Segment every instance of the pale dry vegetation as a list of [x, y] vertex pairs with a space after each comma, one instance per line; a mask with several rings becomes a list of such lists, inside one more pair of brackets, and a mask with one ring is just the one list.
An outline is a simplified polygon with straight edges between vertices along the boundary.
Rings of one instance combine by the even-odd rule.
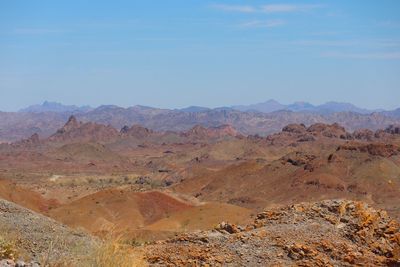
[[90, 258], [84, 265], [90, 267], [104, 267], [119, 266], [124, 267], [147, 266], [139, 250], [135, 249], [131, 246], [123, 242], [121, 238], [113, 238], [105, 241], [95, 248]]
[[[140, 249], [132, 244], [127, 242], [120, 236], [116, 236], [113, 234], [109, 234], [105, 239], [97, 242], [84, 254], [81, 247], [76, 247], [75, 250], [79, 250], [79, 256], [75, 255], [71, 255], [57, 260], [58, 261], [41, 261], [41, 266], [47, 266], [51, 267], [55, 266], [60, 267], [112, 267], [116, 266], [121, 267], [126, 267], [147, 266]], [[48, 258], [52, 258], [50, 254]]]
[[18, 250], [14, 241], [10, 240], [7, 238], [1, 235], [0, 236], [0, 260], [5, 259], [10, 259], [15, 260], [17, 257], [18, 259]]

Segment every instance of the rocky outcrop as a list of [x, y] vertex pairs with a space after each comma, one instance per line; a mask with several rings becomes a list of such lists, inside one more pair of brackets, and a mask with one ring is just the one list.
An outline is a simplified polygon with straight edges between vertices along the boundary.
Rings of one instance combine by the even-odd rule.
[[54, 134], [45, 141], [66, 143], [77, 142], [99, 142], [110, 141], [120, 136], [117, 130], [110, 126], [107, 126], [90, 122], [85, 123], [79, 122], [77, 120], [73, 115], [68, 119], [67, 123]]
[[300, 166], [308, 164], [316, 158], [316, 156], [311, 154], [309, 154], [302, 152], [292, 152], [294, 153], [289, 153], [289, 154], [281, 158], [281, 161], [284, 163], [289, 163], [295, 166]]
[[21, 260], [15, 261], [11, 259], [2, 259], [4, 260], [0, 260], [0, 267], [40, 267], [40, 264], [36, 262], [33, 261], [33, 262], [28, 263]]
[[184, 234], [172, 239], [144, 247], [147, 261], [153, 265], [160, 266], [164, 265], [181, 266], [213, 266], [217, 265], [228, 266], [362, 266], [400, 266], [400, 242], [399, 223], [391, 219], [385, 211], [373, 209], [365, 203], [345, 200], [328, 200], [314, 203], [304, 203], [269, 209], [257, 215], [253, 223], [242, 227], [227, 223], [221, 223], [215, 230], [190, 234]]
[[295, 146], [299, 143], [310, 142], [317, 141], [318, 139], [327, 138], [334, 139], [349, 140], [353, 139], [352, 135], [345, 130], [345, 128], [336, 123], [332, 124], [317, 123], [313, 124], [307, 128], [304, 124], [290, 124], [284, 127], [280, 133], [275, 134], [267, 136], [266, 140], [272, 144], [289, 145]]
[[303, 124], [290, 124], [284, 127], [280, 133], [274, 134], [267, 137], [266, 139], [274, 144], [280, 144], [299, 142], [310, 142], [315, 141], [322, 137], [345, 140], [373, 141], [379, 139], [383, 141], [389, 138], [391, 138], [395, 135], [400, 134], [400, 126], [391, 125], [384, 130], [373, 131], [369, 129], [360, 129], [356, 130], [352, 133], [347, 132], [345, 128], [337, 123], [331, 124], [317, 123], [307, 127]]
[[62, 128], [57, 131], [57, 133], [63, 133], [71, 131], [80, 127], [81, 123], [78, 122], [75, 116], [70, 116], [67, 122]]
[[388, 158], [389, 157], [400, 154], [400, 148], [394, 145], [390, 144], [379, 143], [361, 144], [354, 143], [350, 143], [348, 144], [342, 145], [337, 148], [337, 151], [343, 150], [348, 151], [355, 151], [363, 153], [367, 153], [373, 156], [379, 156]]
[[141, 139], [146, 138], [150, 136], [154, 133], [153, 131], [144, 127], [140, 125], [133, 125], [132, 127], [124, 126], [120, 131], [120, 132], [122, 135], [123, 136], [128, 136], [135, 137]]
[[23, 139], [19, 141], [13, 143], [10, 145], [14, 148], [27, 148], [25, 149], [33, 148], [41, 144], [41, 142], [37, 133], [36, 133], [27, 139]]
[[319, 134], [325, 137], [333, 138], [350, 139], [351, 135], [347, 132], [346, 132], [345, 128], [338, 124], [339, 123], [330, 124], [332, 125], [320, 123], [316, 123], [307, 128], [307, 132], [313, 133], [315, 134]]
[[354, 131], [352, 135], [354, 139], [358, 140], [362, 140], [371, 141], [375, 138], [375, 133], [372, 131], [368, 129], [362, 129]]
[[290, 124], [286, 126], [282, 129], [282, 132], [296, 133], [299, 134], [306, 132], [306, 126], [303, 124]]
[[394, 134], [400, 134], [400, 125], [391, 125], [385, 129], [386, 134], [387, 133]]

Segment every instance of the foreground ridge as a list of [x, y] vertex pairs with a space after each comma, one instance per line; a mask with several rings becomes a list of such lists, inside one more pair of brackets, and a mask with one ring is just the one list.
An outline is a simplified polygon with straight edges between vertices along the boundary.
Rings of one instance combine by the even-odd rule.
[[227, 223], [220, 223], [215, 230], [182, 235], [166, 241], [161, 241], [146, 247], [146, 258], [152, 266], [176, 265], [181, 266], [213, 266], [217, 265], [232, 266], [346, 266], [360, 265], [365, 266], [400, 266], [400, 242], [399, 223], [389, 217], [385, 211], [372, 209], [369, 205], [362, 202], [343, 200], [327, 200], [314, 203], [303, 203], [282, 207], [269, 209], [257, 215], [253, 223], [243, 227]]
[[[99, 240], [82, 231], [74, 230], [52, 219], [20, 206], [16, 204], [0, 198], [0, 223], [1, 235], [16, 235], [16, 244], [20, 253], [20, 257], [26, 258], [32, 261], [32, 266], [40, 266], [39, 261], [44, 265], [64, 259], [68, 259], [71, 263], [86, 255]], [[0, 266], [14, 266], [15, 259], [6, 259], [0, 258]], [[16, 264], [15, 266], [25, 266], [20, 260], [20, 265]], [[28, 263], [26, 266], [31, 266]]]

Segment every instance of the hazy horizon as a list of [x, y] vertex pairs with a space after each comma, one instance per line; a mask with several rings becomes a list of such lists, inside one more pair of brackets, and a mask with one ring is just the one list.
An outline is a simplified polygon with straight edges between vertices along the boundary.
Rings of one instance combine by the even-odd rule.
[[362, 106], [358, 106], [350, 102], [330, 101], [319, 103], [312, 103], [305, 101], [300, 100], [288, 103], [281, 102], [275, 99], [268, 99], [259, 102], [251, 103], [245, 103], [226, 105], [213, 106], [197, 105], [188, 105], [176, 107], [170, 106], [172, 107], [164, 107], [145, 105], [139, 103], [135, 103], [131, 105], [124, 106], [112, 103], [106, 103], [94, 106], [87, 104], [80, 105], [73, 103], [66, 103], [55, 101], [45, 100], [39, 103], [33, 103], [14, 110], [0, 110], [0, 111], [11, 112], [17, 112], [23, 109], [35, 106], [43, 106], [46, 102], [50, 104], [59, 104], [65, 106], [76, 106], [80, 108], [85, 107], [89, 107], [95, 109], [102, 106], [116, 106], [124, 108], [127, 108], [135, 106], [142, 106], [154, 108], [165, 109], [182, 109], [192, 107], [199, 107], [212, 109], [219, 108], [227, 108], [239, 106], [247, 106], [263, 104], [270, 101], [274, 101], [282, 105], [288, 106], [288, 105], [305, 103], [310, 104], [316, 107], [320, 105], [331, 103], [345, 104], [349, 104], [353, 105], [358, 108], [373, 111], [377, 111], [381, 110], [384, 111], [388, 111], [400, 108], [400, 106], [393, 108], [395, 109], [373, 108], [366, 108]]
[[330, 101], [347, 102], [366, 109], [394, 109], [399, 107], [400, 91], [400, 2], [395, 0], [373, 1], [225, 1], [159, 1], [150, 3], [143, 1], [117, 1], [112, 3], [104, 1], [0, 1], [0, 111], [13, 111], [48, 100], [66, 104], [98, 106], [105, 104], [113, 104], [124, 107], [138, 105], [166, 108], [181, 108], [189, 106], [215, 107], [253, 104], [272, 99], [285, 104], [301, 100], [317, 105]]

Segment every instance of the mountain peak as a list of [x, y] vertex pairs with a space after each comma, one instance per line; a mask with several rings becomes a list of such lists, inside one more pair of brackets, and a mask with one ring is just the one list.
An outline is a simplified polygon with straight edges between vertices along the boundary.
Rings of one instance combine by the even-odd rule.
[[77, 120], [75, 116], [73, 115], [71, 115], [68, 120], [66, 124], [77, 124]]
[[62, 113], [63, 112], [86, 112], [91, 110], [92, 108], [89, 106], [83, 106], [79, 107], [75, 105], [66, 105], [60, 104], [62, 103], [47, 101], [47, 100], [40, 104], [36, 105], [32, 105], [26, 108], [19, 110], [19, 112], [35, 113], [50, 112]]
[[71, 115], [66, 123], [59, 131], [60, 132], [66, 132], [70, 131], [79, 127], [80, 123], [79, 123], [74, 115]]
[[106, 140], [111, 140], [119, 135], [118, 131], [113, 127], [95, 123], [93, 122], [89, 122], [83, 123], [78, 121], [74, 115], [69, 117], [69, 118], [66, 124], [54, 134], [47, 139], [49, 141], [72, 142], [91, 141], [98, 142]]

